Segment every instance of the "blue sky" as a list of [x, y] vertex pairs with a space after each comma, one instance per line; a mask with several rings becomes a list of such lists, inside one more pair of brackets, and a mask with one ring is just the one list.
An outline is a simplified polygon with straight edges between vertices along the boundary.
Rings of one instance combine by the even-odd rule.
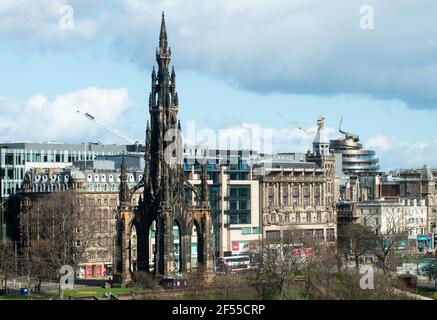
[[[74, 113], [77, 108], [91, 113], [103, 122], [138, 140], [144, 140], [145, 121], [148, 117], [147, 100], [150, 88], [150, 75], [160, 26], [161, 10], [165, 10], [170, 45], [177, 74], [177, 85], [181, 107], [180, 118], [184, 128], [188, 121], [195, 121], [197, 128], [204, 128], [237, 130], [242, 127], [255, 126], [274, 129], [275, 151], [305, 151], [311, 143], [312, 134], [304, 135], [277, 115], [277, 111], [311, 132], [319, 115], [326, 117], [329, 136], [335, 139], [341, 116], [346, 130], [359, 134], [364, 145], [377, 151], [383, 168], [419, 167], [425, 164], [437, 166], [437, 24], [433, 16], [437, 7], [433, 1], [367, 1], [374, 9], [374, 30], [361, 30], [360, 25], [362, 1], [335, 0], [328, 4], [310, 0], [276, 1], [272, 4], [257, 0], [211, 0], [122, 1], [2, 0], [0, 7], [0, 133], [4, 141], [37, 141], [46, 140], [72, 142], [95, 141], [122, 143], [119, 139]], [[59, 22], [63, 15], [59, 10], [63, 5], [70, 5], [73, 10], [75, 26], [70, 30], [60, 29]]]

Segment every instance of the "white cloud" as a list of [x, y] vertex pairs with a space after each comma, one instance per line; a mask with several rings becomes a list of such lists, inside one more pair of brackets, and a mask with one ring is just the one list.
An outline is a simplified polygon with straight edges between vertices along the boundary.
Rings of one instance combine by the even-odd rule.
[[415, 142], [413, 143], [382, 135], [378, 135], [370, 138], [364, 143], [364, 148], [375, 150], [377, 156], [380, 160], [381, 169], [412, 168], [420, 168], [425, 164], [436, 167], [437, 165], [437, 140], [426, 142]]
[[130, 102], [127, 89], [105, 89], [93, 87], [90, 87], [56, 96], [51, 102], [44, 95], [36, 95], [31, 97], [25, 102], [18, 102], [2, 97], [0, 101], [0, 133], [3, 141], [69, 141], [73, 142], [84, 141], [106, 137], [110, 141], [121, 142], [96, 124], [77, 113], [77, 109], [91, 114], [102, 123], [109, 125], [115, 124], [125, 110], [132, 106], [132, 102]]
[[[312, 149], [312, 145], [317, 129], [315, 126], [301, 129], [295, 128], [279, 128], [264, 127], [257, 123], [242, 123], [241, 125], [222, 128], [217, 131], [207, 128], [196, 128], [191, 121], [187, 125], [187, 129], [184, 133], [184, 142], [188, 144], [206, 145], [211, 148], [249, 149], [264, 153], [277, 152], [306, 152]], [[336, 128], [325, 128], [328, 140], [336, 138]]]
[[[140, 67], [150, 69], [158, 37], [161, 9], [166, 11], [170, 45], [173, 49], [177, 69], [188, 69], [213, 75], [243, 88], [258, 92], [269, 92], [276, 91], [301, 94], [367, 94], [378, 98], [403, 100], [413, 107], [437, 107], [437, 48], [434, 44], [436, 21], [437, 2], [430, 0], [418, 0], [413, 7], [410, 0], [365, 1], [375, 9], [375, 29], [364, 31], [359, 26], [361, 1], [355, 0], [277, 0], [273, 1], [249, 0], [168, 0], [164, 1], [144, 0], [107, 1], [93, 0], [27, 0], [3, 0], [0, 5], [0, 37], [11, 43], [26, 45], [34, 44], [40, 49], [62, 50], [87, 46], [101, 48], [98, 44], [111, 44], [104, 53], [133, 62]], [[60, 16], [59, 7], [67, 3], [74, 7], [76, 28], [71, 31], [61, 30], [58, 25]]]
[[390, 150], [394, 147], [393, 142], [387, 137], [383, 135], [377, 135], [377, 136], [369, 138], [366, 143], [366, 146], [371, 149], [373, 148], [386, 152]]
[[78, 2], [79, 6], [73, 7], [72, 17], [74, 20], [74, 28], [66, 30], [60, 27], [60, 22], [65, 13], [60, 9], [67, 4], [68, 6], [70, 1], [64, 0], [40, 0], [36, 1], [22, 0], [2, 0], [0, 3], [0, 37], [4, 39], [10, 44], [23, 46], [27, 50], [30, 48], [36, 47], [41, 50], [53, 49], [60, 50], [68, 50], [84, 43], [81, 41], [93, 39], [96, 33], [95, 17], [91, 17], [85, 16], [76, 10], [85, 5]]

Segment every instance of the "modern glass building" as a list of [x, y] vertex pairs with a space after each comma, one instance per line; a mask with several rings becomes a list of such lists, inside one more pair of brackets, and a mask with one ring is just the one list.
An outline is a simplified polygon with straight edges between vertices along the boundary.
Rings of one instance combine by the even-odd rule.
[[340, 130], [340, 132], [344, 134], [346, 137], [330, 141], [330, 148], [334, 154], [341, 154], [342, 158], [341, 164], [343, 173], [347, 175], [373, 175], [378, 174], [380, 169], [379, 160], [376, 156], [375, 151], [363, 149], [363, 145], [359, 142], [359, 136], [351, 133]]
[[259, 181], [253, 178], [252, 166], [255, 161], [259, 161], [259, 157], [256, 152], [245, 150], [236, 151], [228, 150], [204, 150], [200, 147], [186, 147], [184, 151], [184, 170], [189, 180], [194, 184], [200, 183], [201, 161], [207, 161], [210, 191], [210, 201], [213, 221], [214, 237], [214, 250], [216, 255], [221, 257], [236, 254], [243, 254], [257, 249], [258, 243], [262, 236], [260, 225], [259, 196]]
[[58, 143], [25, 143], [6, 143], [0, 144], [0, 194], [1, 204], [0, 221], [1, 225], [0, 232], [0, 238], [4, 238], [7, 234], [7, 226], [8, 222], [7, 211], [9, 195], [16, 193], [21, 187], [25, 172], [33, 168], [63, 168], [71, 166], [74, 161], [89, 161], [94, 159], [98, 156], [104, 156], [120, 154], [124, 152], [129, 152], [126, 145], [105, 145], [98, 143], [68, 144]]

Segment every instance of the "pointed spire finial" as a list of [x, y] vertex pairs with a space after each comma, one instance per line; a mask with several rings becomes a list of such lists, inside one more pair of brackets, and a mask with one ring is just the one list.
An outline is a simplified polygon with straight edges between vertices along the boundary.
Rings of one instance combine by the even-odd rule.
[[126, 171], [125, 156], [125, 155], [124, 151], [122, 154], [121, 168], [121, 172], [122, 174], [124, 173], [125, 175]]
[[125, 204], [128, 203], [129, 199], [129, 188], [127, 182], [126, 166], [125, 161], [125, 154], [124, 151], [122, 155], [121, 168], [120, 180], [119, 193], [119, 200], [121, 204]]
[[162, 13], [162, 17], [160, 35], [160, 39], [159, 37], [160, 43], [160, 47], [166, 49], [167, 47], [167, 35], [165, 19], [164, 10]]
[[209, 204], [209, 195], [208, 184], [207, 180], [208, 180], [207, 166], [207, 162], [205, 160], [205, 162], [201, 167], [201, 185], [200, 200], [203, 206], [208, 206]]

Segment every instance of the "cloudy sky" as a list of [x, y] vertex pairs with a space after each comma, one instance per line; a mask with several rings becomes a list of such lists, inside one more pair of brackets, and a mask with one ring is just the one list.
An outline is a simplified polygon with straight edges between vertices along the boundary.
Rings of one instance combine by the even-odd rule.
[[[162, 0], [0, 0], [0, 135], [2, 141], [59, 141], [68, 142], [101, 141], [107, 143], [120, 143], [124, 142], [75, 112], [78, 108], [135, 140], [143, 141], [151, 70], [154, 63], [162, 10], [165, 10], [169, 40], [175, 65], [183, 128], [195, 123], [196, 129], [208, 128], [217, 131], [223, 128], [236, 135], [253, 128], [268, 128], [273, 130], [275, 151], [307, 151], [313, 138], [316, 119], [322, 115], [326, 118], [329, 137], [336, 138], [339, 123], [342, 116], [344, 129], [358, 133], [365, 147], [376, 149], [383, 169], [437, 165], [437, 3], [433, 0], [386, 0], [382, 1], [336, 0], [327, 1], [313, 0]], [[369, 27], [369, 5], [373, 10], [373, 28], [362, 28], [364, 20]], [[291, 120], [292, 125], [280, 117], [277, 112]], [[297, 126], [308, 129], [304, 133]]]

